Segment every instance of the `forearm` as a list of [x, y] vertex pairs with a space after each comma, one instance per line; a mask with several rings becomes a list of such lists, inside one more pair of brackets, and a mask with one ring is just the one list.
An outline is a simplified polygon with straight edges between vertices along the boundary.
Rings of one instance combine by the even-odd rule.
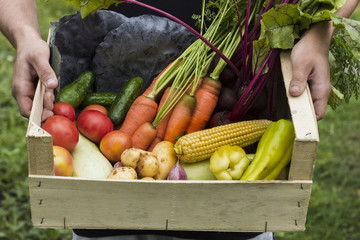
[[5, 0], [0, 0], [0, 29], [6, 37], [16, 49], [21, 45], [22, 41], [28, 38], [41, 38], [41, 37], [38, 25], [36, 4], [34, 0], [13, 0], [9, 1]]
[[[336, 13], [339, 16], [347, 18], [351, 16], [358, 4], [360, 0], [347, 0], [345, 4], [340, 8], [338, 10]], [[329, 40], [331, 40], [331, 38], [337, 30], [338, 29], [334, 27], [331, 22], [328, 23], [329, 35]]]
[[[312, 25], [310, 29], [303, 34], [300, 40], [295, 45], [292, 50], [291, 57], [291, 61], [293, 68], [293, 74], [289, 89], [290, 95], [295, 97], [302, 95], [309, 81], [310, 90], [317, 119], [319, 120], [323, 118], [325, 114], [329, 95], [331, 91], [329, 63], [329, 48], [332, 37], [336, 30], [331, 21], [324, 21]], [[355, 9], [359, 1], [360, 0], [347, 0], [345, 4], [336, 12], [339, 16], [348, 18]]]
[[[331, 20], [330, 22], [321, 22], [313, 25], [310, 30], [304, 33], [303, 36], [304, 37], [309, 34], [318, 39], [322, 39], [323, 44], [324, 44], [329, 47], [331, 40], [331, 39], [334, 34], [337, 30], [332, 24]], [[339, 15], [339, 16], [347, 18], [350, 17], [353, 12], [358, 4], [360, 0], [347, 0], [345, 4], [335, 13]]]
[[345, 4], [337, 11], [337, 13], [339, 16], [346, 17], [346, 18], [350, 17], [353, 12], [357, 6], [359, 2], [359, 0], [347, 0]]
[[57, 78], [49, 63], [50, 52], [48, 44], [42, 40], [38, 25], [36, 4], [35, 0], [0, 0], [0, 29], [6, 37], [16, 49], [16, 57], [14, 65], [12, 85], [11, 91], [18, 104], [21, 115], [29, 118], [31, 111], [36, 83], [39, 80], [43, 82], [45, 86], [44, 102], [43, 103], [44, 108], [42, 114], [42, 121], [54, 114], [52, 113], [54, 98], [53, 90], [57, 85]]

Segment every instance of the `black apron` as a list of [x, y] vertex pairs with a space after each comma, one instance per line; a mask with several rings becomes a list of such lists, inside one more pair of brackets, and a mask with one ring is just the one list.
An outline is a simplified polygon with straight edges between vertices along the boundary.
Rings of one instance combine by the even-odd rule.
[[[77, 235], [85, 237], [97, 237], [129, 235], [155, 235], [166, 236], [189, 239], [219, 240], [236, 240], [249, 239], [255, 237], [261, 233], [252, 233], [212, 232], [180, 231], [155, 231], [133, 230], [110, 230], [78, 229], [74, 229], [74, 231]], [[143, 3], [150, 5], [168, 13], [176, 17], [195, 29], [195, 20], [191, 19], [193, 14], [200, 15], [202, 7], [202, 1], [200, 0], [139, 0]], [[164, 17], [164, 15], [135, 4], [123, 3], [116, 6], [111, 6], [109, 9], [120, 13], [128, 17], [138, 16], [144, 14], [149, 14]]]

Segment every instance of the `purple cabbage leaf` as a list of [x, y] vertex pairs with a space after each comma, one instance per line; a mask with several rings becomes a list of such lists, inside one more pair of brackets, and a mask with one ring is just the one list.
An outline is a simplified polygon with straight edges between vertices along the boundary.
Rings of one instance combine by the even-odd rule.
[[152, 15], [140, 15], [142, 16], [130, 18], [119, 27], [109, 32], [102, 43], [98, 47], [92, 63], [92, 69], [96, 77], [95, 88], [96, 92], [118, 92], [125, 82], [134, 77], [142, 77], [144, 82], [143, 90], [150, 85], [153, 80], [169, 63], [177, 58], [196, 38], [193, 34], [184, 27], [164, 17], [160, 17]]
[[127, 20], [127, 17], [113, 11], [100, 10], [89, 15], [83, 19], [80, 15], [80, 13], [65, 16], [53, 25], [55, 26], [52, 43], [55, 46], [61, 57], [60, 62], [60, 72], [59, 74], [60, 88], [75, 80], [83, 71], [91, 69], [91, 63], [97, 47], [101, 43], [108, 32], [117, 27]]

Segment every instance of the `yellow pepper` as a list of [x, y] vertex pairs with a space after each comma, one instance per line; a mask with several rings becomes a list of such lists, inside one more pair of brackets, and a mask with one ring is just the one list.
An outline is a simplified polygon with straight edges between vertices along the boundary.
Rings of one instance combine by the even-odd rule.
[[239, 180], [241, 176], [245, 170], [248, 166], [250, 162], [245, 152], [241, 147], [237, 146], [232, 146], [226, 145], [221, 147], [216, 151], [212, 155], [210, 159], [210, 169], [218, 180]]
[[254, 158], [251, 163], [242, 176], [240, 180], [271, 180], [276, 179], [283, 168], [289, 163], [291, 159], [295, 135], [293, 123], [291, 121], [283, 119], [271, 123], [267, 128], [264, 134], [261, 138], [258, 144], [256, 152]]

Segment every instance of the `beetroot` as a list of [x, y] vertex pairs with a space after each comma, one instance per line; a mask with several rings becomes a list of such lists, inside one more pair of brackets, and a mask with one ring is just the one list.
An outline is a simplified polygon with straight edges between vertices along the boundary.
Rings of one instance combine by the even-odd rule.
[[215, 109], [215, 112], [224, 111], [229, 111], [233, 108], [237, 101], [237, 97], [234, 91], [231, 89], [227, 87], [223, 87], [220, 92], [217, 105]]
[[213, 127], [227, 124], [232, 122], [228, 119], [229, 113], [229, 111], [220, 111], [222, 112], [217, 112], [214, 114], [212, 116], [209, 122], [207, 127], [209, 128]]

